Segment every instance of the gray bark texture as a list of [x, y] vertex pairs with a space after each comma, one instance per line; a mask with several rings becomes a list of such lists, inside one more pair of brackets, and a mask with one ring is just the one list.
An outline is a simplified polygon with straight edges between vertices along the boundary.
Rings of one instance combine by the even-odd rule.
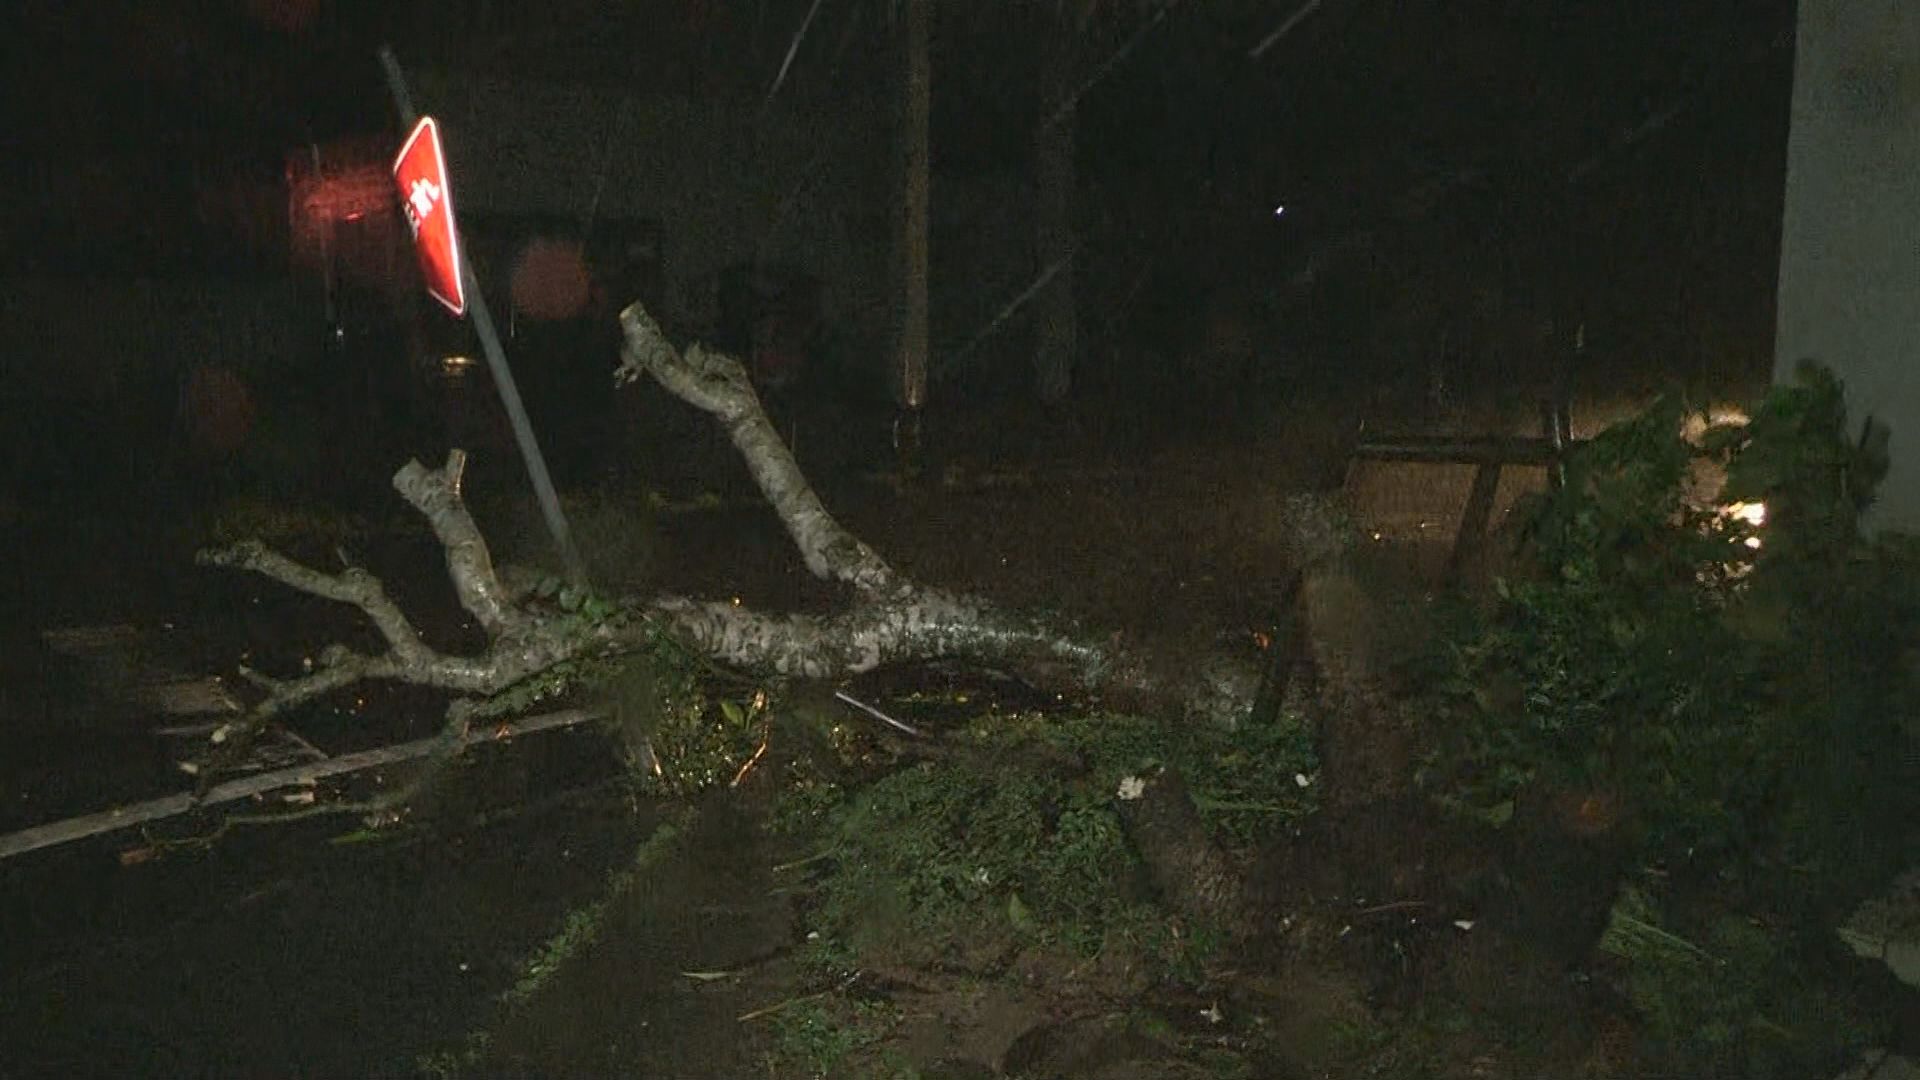
[[[1094, 699], [1123, 710], [1164, 712], [1232, 726], [1249, 715], [1264, 676], [1256, 663], [1221, 656], [1169, 670], [1124, 645], [1117, 636], [1093, 636], [1004, 609], [978, 598], [916, 583], [901, 574], [832, 517], [768, 419], [739, 360], [696, 344], [682, 350], [671, 344], [639, 303], [620, 314], [624, 342], [617, 382], [647, 378], [711, 416], [730, 438], [812, 574], [848, 587], [847, 604], [826, 615], [768, 613], [734, 604], [672, 595], [626, 599], [596, 618], [563, 609], [504, 583], [460, 491], [466, 457], [458, 450], [437, 470], [411, 461], [394, 476], [394, 489], [429, 522], [445, 552], [448, 575], [459, 602], [486, 634], [488, 645], [479, 655], [450, 655], [428, 644], [371, 573], [355, 566], [331, 574], [300, 564], [253, 541], [201, 553], [200, 562], [259, 573], [300, 591], [359, 607], [378, 630], [387, 647], [375, 655], [331, 645], [312, 670], [285, 680], [247, 673], [264, 694], [258, 705], [214, 732], [213, 743], [232, 753], [275, 715], [363, 680], [395, 681], [453, 692], [452, 724], [493, 712], [479, 707], [486, 700], [569, 661], [637, 652], [662, 628], [715, 663], [767, 675], [827, 679], [857, 675], [885, 664], [940, 658], [972, 660], [1013, 671], [1040, 689]], [[1303, 496], [1293, 504], [1309, 609], [1339, 603], [1347, 528], [1323, 500]], [[1363, 677], [1370, 665], [1346, 652], [1316, 657], [1336, 689]]]

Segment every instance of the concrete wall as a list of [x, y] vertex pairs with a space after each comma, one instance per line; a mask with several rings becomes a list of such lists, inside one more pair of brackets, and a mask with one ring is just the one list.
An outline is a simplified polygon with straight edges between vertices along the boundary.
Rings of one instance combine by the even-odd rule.
[[1779, 289], [1776, 378], [1789, 378], [1800, 359], [1814, 358], [1832, 367], [1846, 382], [1854, 417], [1874, 416], [1891, 428], [1894, 465], [1874, 521], [1880, 527], [1920, 531], [1920, 3], [1915, 0], [1800, 0]]

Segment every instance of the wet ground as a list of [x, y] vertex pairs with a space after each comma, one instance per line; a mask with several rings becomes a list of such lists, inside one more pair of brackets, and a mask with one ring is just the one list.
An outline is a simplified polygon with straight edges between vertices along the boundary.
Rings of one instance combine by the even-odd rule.
[[[479, 752], [443, 794], [402, 827], [366, 835], [351, 818], [235, 832], [198, 844], [216, 820], [179, 820], [145, 833], [123, 832], [0, 862], [0, 1076], [405, 1075], [468, 1048], [467, 1032], [492, 1031], [481, 1069], [512, 1074], [762, 1076], [766, 1026], [739, 1020], [790, 995], [790, 916], [766, 875], [776, 857], [725, 811], [696, 819], [678, 853], [616, 893], [609, 886], [659, 824], [661, 809], [625, 797], [611, 748], [597, 734], [576, 731]], [[883, 457], [823, 477], [822, 493], [850, 526], [915, 577], [1163, 641], [1230, 642], [1276, 616], [1286, 563], [1281, 502], [1289, 492], [1324, 484], [1340, 433], [1306, 411], [1258, 438], [1229, 441], [1086, 439], [1076, 420], [1030, 415], [974, 418], [966, 431], [940, 432], [915, 484]], [[190, 537], [164, 503], [133, 517], [23, 513], [10, 522], [12, 550], [43, 553], [32, 565], [14, 562], [0, 675], [7, 748], [0, 774], [0, 832], [184, 787], [149, 716], [130, 709], [95, 672], [55, 654], [40, 634], [49, 627], [136, 625], [154, 659], [199, 674], [247, 662], [284, 673], [317, 645], [366, 633], [329, 605], [187, 565]], [[720, 483], [721, 507], [653, 515], [658, 540], [627, 564], [633, 582], [778, 606], [827, 604], [833, 594], [806, 579], [769, 515]], [[1449, 480], [1346, 476], [1368, 492], [1380, 545], [1415, 596], [1451, 533]], [[302, 734], [333, 752], [425, 735], [438, 724], [432, 701], [374, 693], [364, 705], [303, 721]], [[574, 910], [616, 896], [605, 936], [528, 1010], [503, 1010], [501, 998]], [[362, 545], [405, 606], [448, 634], [454, 626], [432, 546], [404, 532]]]

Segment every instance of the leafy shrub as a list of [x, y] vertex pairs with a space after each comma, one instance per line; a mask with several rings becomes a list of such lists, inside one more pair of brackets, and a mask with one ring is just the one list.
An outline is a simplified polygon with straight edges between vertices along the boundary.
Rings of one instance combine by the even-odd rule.
[[1640, 1018], [1645, 1055], [1687, 1075], [1758, 1080], [1831, 1074], [1850, 1053], [1884, 1036], [1841, 980], [1832, 978], [1830, 956], [1819, 947], [1769, 931], [1753, 919], [1732, 913], [1698, 913], [1686, 938], [1660, 928], [1660, 901], [1641, 889], [1627, 889], [1617, 904], [1600, 949], [1625, 963], [1624, 990]]
[[[1603, 433], [1570, 459], [1567, 485], [1530, 508], [1523, 532], [1534, 572], [1501, 584], [1491, 612], [1464, 612], [1441, 642], [1435, 705], [1442, 743], [1423, 774], [1430, 792], [1455, 809], [1498, 824], [1528, 788], [1605, 793], [1623, 805], [1643, 859], [1681, 872], [1689, 865], [1716, 879], [1731, 876], [1778, 895], [1785, 876], [1846, 895], [1887, 876], [1900, 852], [1875, 849], [1878, 837], [1904, 837], [1916, 789], [1910, 738], [1903, 728], [1916, 698], [1908, 652], [1920, 638], [1920, 580], [1908, 540], [1865, 535], [1859, 520], [1886, 465], [1880, 444], [1850, 436], [1836, 380], [1810, 369], [1799, 385], [1776, 390], [1744, 428], [1719, 430], [1695, 447], [1680, 436], [1681, 409], [1670, 402]], [[1693, 505], [1686, 484], [1702, 465], [1726, 470], [1718, 505]], [[1720, 509], [1742, 501], [1766, 506], [1764, 527]]]
[[[1631, 855], [1651, 873], [1630, 917], [1617, 905], [1608, 941], [1629, 961], [1628, 985], [1656, 1043], [1710, 1075], [1768, 1075], [1745, 1050], [1797, 1060], [1856, 1029], [1840, 1023], [1789, 1024], [1833, 953], [1832, 921], [1915, 856], [1920, 767], [1914, 736], [1914, 646], [1920, 642], [1920, 565], [1910, 538], [1867, 534], [1861, 520], [1887, 467], [1884, 431], [1849, 426], [1838, 380], [1809, 366], [1795, 385], [1776, 388], [1745, 426], [1713, 430], [1696, 445], [1680, 437], [1681, 408], [1669, 402], [1600, 435], [1568, 461], [1568, 483], [1530, 507], [1522, 533], [1531, 572], [1501, 584], [1488, 610], [1463, 609], [1440, 641], [1432, 686], [1438, 745], [1422, 774], [1427, 790], [1446, 807], [1499, 827], [1531, 791], [1601, 795]], [[1621, 925], [1648, 927], [1693, 949], [1619, 949]], [[1702, 473], [1724, 475], [1724, 486], [1708, 501], [1688, 495]], [[1764, 526], [1725, 509], [1739, 503], [1764, 505]]]

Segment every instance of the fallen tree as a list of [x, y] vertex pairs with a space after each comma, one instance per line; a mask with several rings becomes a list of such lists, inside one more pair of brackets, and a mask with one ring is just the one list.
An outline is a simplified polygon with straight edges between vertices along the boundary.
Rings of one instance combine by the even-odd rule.
[[[714, 663], [767, 676], [836, 680], [888, 664], [953, 657], [1009, 670], [1041, 690], [1093, 697], [1115, 708], [1173, 710], [1192, 718], [1232, 724], [1247, 716], [1270, 674], [1256, 658], [1212, 657], [1195, 664], [1170, 664], [1129, 647], [1119, 634], [1096, 635], [910, 579], [841, 525], [824, 506], [765, 413], [743, 366], [736, 358], [697, 344], [678, 350], [637, 303], [622, 312], [623, 361], [615, 376], [622, 384], [646, 377], [711, 417], [727, 434], [812, 575], [848, 587], [847, 603], [823, 615], [757, 611], [731, 602], [664, 594], [592, 604], [562, 603], [498, 567], [462, 496], [465, 455], [456, 449], [438, 469], [411, 462], [395, 473], [393, 487], [428, 522], [441, 545], [455, 597], [486, 635], [487, 645], [478, 655], [452, 655], [429, 644], [372, 573], [356, 565], [331, 573], [305, 565], [253, 541], [201, 552], [201, 564], [255, 572], [299, 591], [354, 606], [377, 628], [387, 648], [371, 654], [336, 644], [322, 651], [313, 669], [285, 681], [248, 673], [266, 694], [252, 709], [214, 732], [215, 745], [233, 747], [289, 709], [365, 680], [384, 680], [447, 691], [457, 698], [449, 719], [461, 724], [485, 701], [572, 661], [613, 657], [640, 649], [662, 632]], [[1297, 501], [1304, 566], [1327, 565], [1344, 542], [1335, 515], [1316, 499]]]
[[[678, 350], [637, 303], [621, 313], [624, 345], [617, 383], [648, 379], [709, 415], [728, 436], [812, 575], [845, 587], [846, 602], [824, 614], [757, 611], [736, 603], [669, 594], [606, 600], [496, 563], [463, 495], [466, 455], [456, 448], [437, 469], [410, 461], [393, 476], [392, 487], [428, 524], [441, 547], [455, 598], [486, 638], [478, 654], [447, 652], [431, 644], [374, 573], [353, 563], [331, 572], [304, 564], [255, 539], [201, 551], [200, 564], [260, 574], [294, 590], [358, 608], [386, 645], [377, 653], [333, 643], [292, 678], [240, 670], [257, 691], [254, 704], [212, 730], [202, 757], [184, 765], [200, 782], [196, 792], [26, 830], [11, 854], [183, 813], [272, 790], [274, 775], [307, 789], [297, 812], [281, 811], [279, 819], [349, 812], [387, 821], [438, 772], [433, 765], [498, 732], [570, 686], [590, 664], [612, 664], [657, 646], [663, 636], [708, 663], [760, 677], [837, 681], [891, 664], [943, 659], [993, 666], [1045, 692], [1141, 715], [1175, 716], [1232, 729], [1251, 717], [1271, 719], [1297, 667], [1313, 668], [1320, 700], [1329, 708], [1320, 733], [1326, 806], [1366, 802], [1396, 783], [1380, 774], [1378, 732], [1351, 741], [1341, 735], [1393, 717], [1366, 689], [1376, 681], [1365, 644], [1366, 606], [1345, 565], [1351, 527], [1327, 499], [1301, 494], [1288, 502], [1297, 575], [1290, 590], [1299, 618], [1277, 636], [1268, 655], [1167, 656], [1132, 647], [1120, 633], [1096, 634], [910, 579], [841, 525], [824, 506], [766, 414], [741, 362], [697, 344]], [[399, 758], [376, 750], [333, 760], [322, 769], [235, 776], [259, 738], [293, 710], [366, 681], [443, 690], [452, 697], [443, 733], [407, 744]], [[369, 753], [372, 762], [427, 758], [421, 777], [366, 800], [311, 798], [316, 775], [341, 776]], [[1178, 776], [1148, 786], [1150, 807], [1174, 793], [1166, 812], [1133, 814], [1148, 846], [1169, 852], [1210, 850], [1185, 802]], [[641, 766], [659, 766], [645, 733], [624, 732]]]

